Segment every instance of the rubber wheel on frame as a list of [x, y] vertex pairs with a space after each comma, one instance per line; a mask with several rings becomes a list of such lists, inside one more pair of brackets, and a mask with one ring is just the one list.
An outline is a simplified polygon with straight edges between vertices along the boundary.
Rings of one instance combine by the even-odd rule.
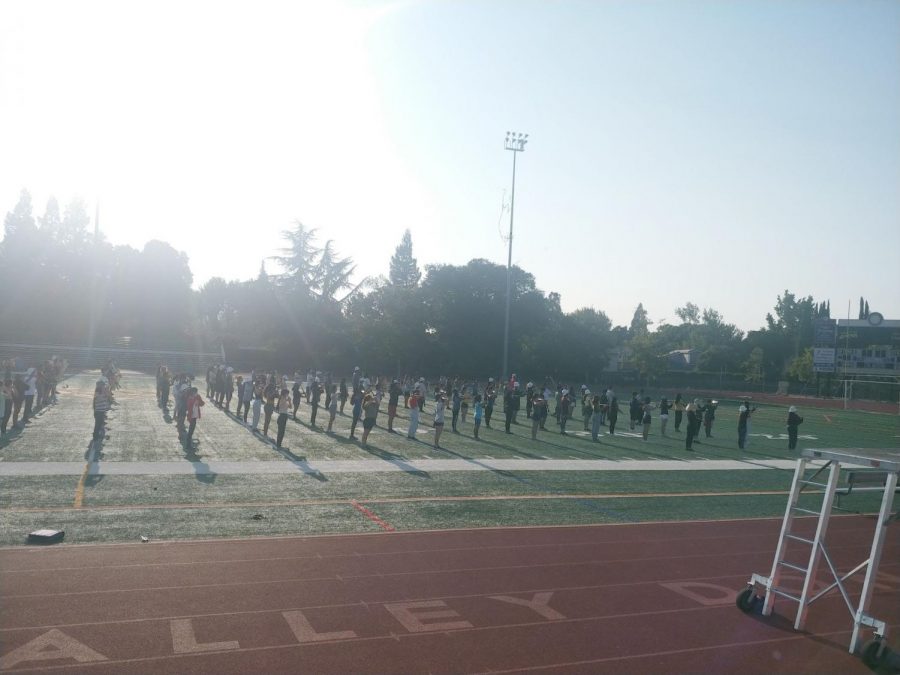
[[741, 611], [746, 613], [752, 611], [758, 601], [758, 597], [755, 595], [753, 587], [747, 587], [738, 594], [736, 598], [736, 605]]
[[865, 643], [861, 650], [861, 657], [865, 665], [871, 668], [877, 668], [881, 665], [886, 662], [889, 654], [889, 650], [887, 646], [883, 644], [883, 640], [874, 639]]

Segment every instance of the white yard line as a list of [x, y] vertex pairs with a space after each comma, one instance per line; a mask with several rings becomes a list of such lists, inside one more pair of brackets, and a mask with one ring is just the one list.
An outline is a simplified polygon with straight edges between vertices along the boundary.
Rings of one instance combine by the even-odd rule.
[[[90, 462], [89, 475], [185, 475], [208, 474], [289, 474], [298, 472], [312, 474], [344, 473], [486, 471], [494, 470], [507, 471], [674, 471], [795, 469], [796, 460], [769, 460], [750, 463], [737, 460], [611, 460], [557, 459], [551, 460], [474, 458], [470, 460], [462, 459], [371, 460], [256, 461], [252, 462], [224, 461], [193, 462], [181, 461], [139, 462]], [[84, 462], [3, 462], [0, 466], [0, 476], [80, 476], [85, 468]]]

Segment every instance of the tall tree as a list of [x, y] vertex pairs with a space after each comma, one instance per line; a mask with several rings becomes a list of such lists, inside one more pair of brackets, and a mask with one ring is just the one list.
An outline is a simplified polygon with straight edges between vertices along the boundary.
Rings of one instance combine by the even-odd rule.
[[396, 247], [395, 252], [390, 261], [389, 279], [391, 284], [398, 287], [411, 288], [417, 286], [421, 278], [421, 273], [417, 265], [417, 260], [412, 254], [412, 243], [410, 230], [406, 229], [404, 233], [400, 244]]
[[23, 189], [20, 194], [20, 199], [12, 211], [7, 213], [4, 223], [5, 238], [8, 238], [19, 233], [23, 233], [31, 232], [36, 229], [35, 219], [33, 215], [33, 209], [31, 196], [28, 190]]
[[54, 240], [58, 237], [62, 224], [62, 220], [58, 200], [52, 196], [48, 200], [44, 215], [39, 218], [40, 228], [42, 235]]
[[321, 251], [315, 243], [317, 229], [307, 227], [297, 219], [292, 230], [288, 230], [281, 233], [289, 245], [281, 250], [282, 254], [273, 258], [285, 268], [286, 273], [281, 279], [284, 284], [294, 291], [311, 294], [317, 283], [317, 264]]
[[313, 289], [320, 299], [328, 301], [337, 300], [343, 302], [348, 296], [338, 299], [337, 294], [346, 289], [352, 289], [350, 294], [356, 291], [363, 282], [354, 285], [350, 279], [355, 270], [355, 266], [350, 258], [340, 258], [334, 249], [332, 240], [328, 240], [320, 253], [314, 271], [314, 282]]
[[643, 307], [642, 303], [639, 303], [635, 310], [630, 326], [630, 332], [632, 336], [642, 335], [648, 332], [648, 327], [652, 322], [649, 320], [647, 311]]
[[676, 308], [675, 311], [676, 315], [681, 319], [682, 323], [689, 324], [700, 324], [700, 308], [695, 304], [689, 301], [684, 307]]

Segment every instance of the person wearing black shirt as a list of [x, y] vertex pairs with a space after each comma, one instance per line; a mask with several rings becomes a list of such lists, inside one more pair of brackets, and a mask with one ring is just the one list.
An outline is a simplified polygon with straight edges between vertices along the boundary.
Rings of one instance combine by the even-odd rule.
[[311, 387], [310, 396], [311, 415], [310, 422], [310, 427], [315, 427], [316, 417], [322, 394], [322, 388], [318, 377], [316, 377]]
[[494, 409], [496, 398], [496, 394], [493, 383], [493, 379], [491, 377], [485, 390], [485, 409], [484, 413], [485, 419], [485, 424], [486, 428], [490, 428], [491, 419]]
[[748, 401], [740, 406], [739, 410], [738, 433], [738, 445], [740, 449], [744, 449], [748, 433], [748, 426], [750, 417], [756, 408], [751, 409]]
[[687, 418], [687, 428], [685, 449], [691, 451], [695, 435], [699, 430], [701, 423], [700, 419], [701, 415], [696, 401], [688, 404], [686, 408]]
[[643, 405], [637, 392], [633, 392], [631, 401], [629, 406], [630, 418], [630, 429], [634, 430], [637, 423], [641, 421], [643, 414]]
[[787, 421], [787, 425], [789, 440], [789, 449], [796, 449], [798, 437], [798, 428], [804, 419], [797, 414], [797, 410], [795, 406], [791, 406], [789, 409], [789, 413]]
[[668, 402], [667, 398], [663, 397], [659, 403], [660, 415], [660, 421], [661, 435], [665, 438], [669, 414], [669, 410], [671, 406]]
[[704, 412], [703, 421], [706, 438], [711, 438], [711, 431], [715, 417], [715, 413], [718, 403], [717, 401], [708, 400]]
[[617, 420], [620, 410], [617, 397], [613, 394], [609, 397], [608, 406], [607, 417], [609, 432], [610, 435], [614, 435]]
[[296, 421], [297, 414], [300, 404], [302, 385], [298, 377], [294, 382], [292, 389], [293, 417]]
[[389, 397], [388, 410], [388, 424], [387, 428], [389, 433], [395, 433], [393, 427], [393, 421], [396, 415], [400, 396], [403, 392], [398, 380], [393, 379], [388, 392]]

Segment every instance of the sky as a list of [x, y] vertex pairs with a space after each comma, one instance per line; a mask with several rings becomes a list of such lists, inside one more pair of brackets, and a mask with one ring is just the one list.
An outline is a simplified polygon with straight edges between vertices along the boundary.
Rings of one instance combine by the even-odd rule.
[[845, 316], [848, 300], [855, 314], [860, 295], [887, 318], [900, 318], [900, 3], [892, 0], [755, 1], [683, 0], [429, 0], [285, 2], [56, 2], [7, 0], [0, 4], [0, 214], [13, 208], [23, 187], [30, 190], [39, 216], [49, 198], [83, 198], [109, 241], [141, 248], [149, 239], [165, 240], [188, 255], [196, 288], [213, 276], [247, 280], [284, 244], [280, 234], [298, 219], [357, 263], [357, 277], [387, 275], [389, 259], [407, 227], [420, 265], [486, 259], [506, 265], [513, 153], [503, 149], [506, 131], [529, 133], [529, 142], [517, 157], [512, 261], [533, 274], [540, 290], [560, 292], [566, 312], [588, 305], [606, 312], [615, 324], [628, 324], [639, 301], [655, 322], [679, 323], [674, 310], [688, 302], [714, 308], [744, 331], [761, 327], [783, 290], [832, 302], [832, 316]]

